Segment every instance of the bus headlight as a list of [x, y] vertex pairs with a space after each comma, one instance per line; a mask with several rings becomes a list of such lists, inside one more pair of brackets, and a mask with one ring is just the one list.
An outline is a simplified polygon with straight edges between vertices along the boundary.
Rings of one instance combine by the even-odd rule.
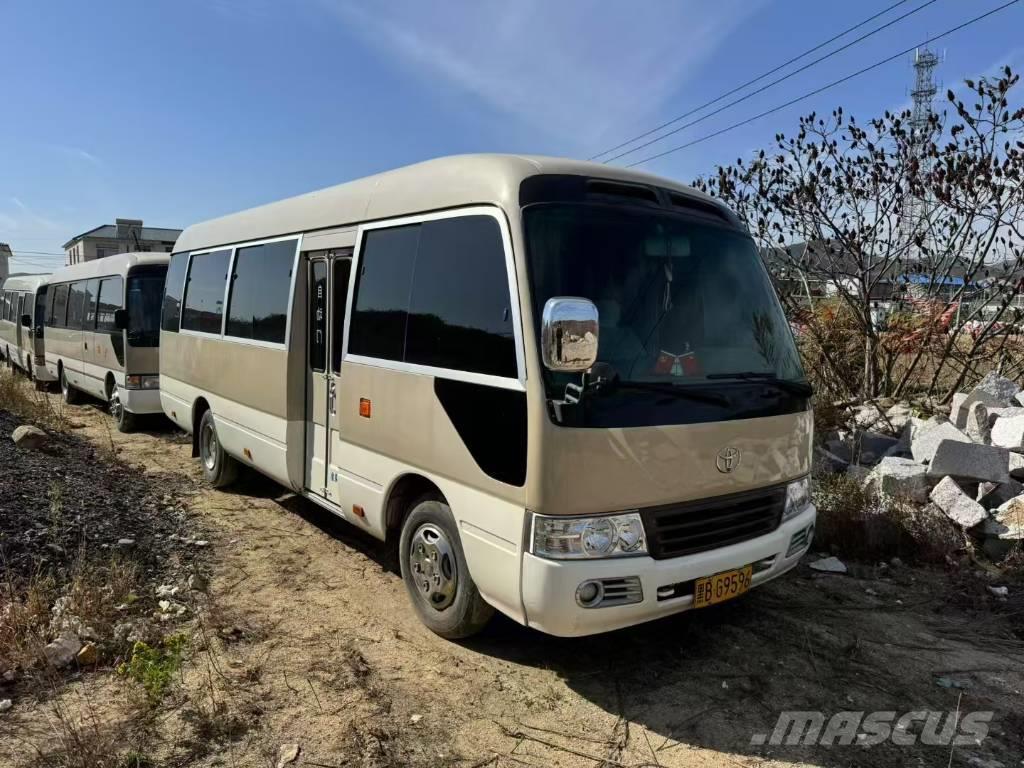
[[125, 389], [131, 390], [150, 389], [159, 389], [159, 375], [129, 375], [125, 377]]
[[805, 510], [811, 502], [810, 485], [809, 477], [805, 476], [788, 484], [786, 491], [785, 505], [782, 517], [782, 521], [788, 520]]
[[642, 520], [636, 511], [614, 515], [584, 518], [547, 517], [538, 515], [533, 516], [533, 555], [551, 559], [592, 559], [647, 554], [647, 549]]

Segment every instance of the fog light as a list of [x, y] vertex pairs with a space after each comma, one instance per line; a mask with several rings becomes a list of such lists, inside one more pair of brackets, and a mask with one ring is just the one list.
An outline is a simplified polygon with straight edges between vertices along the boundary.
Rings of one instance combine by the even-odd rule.
[[594, 605], [601, 600], [603, 593], [603, 587], [600, 581], [587, 581], [580, 584], [576, 592], [576, 599], [578, 604], [582, 607], [589, 607]]

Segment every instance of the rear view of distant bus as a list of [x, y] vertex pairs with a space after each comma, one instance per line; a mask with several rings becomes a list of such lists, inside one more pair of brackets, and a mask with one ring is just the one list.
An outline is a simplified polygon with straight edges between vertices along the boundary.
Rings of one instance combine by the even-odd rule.
[[46, 298], [49, 275], [27, 275], [7, 278], [0, 289], [0, 354], [9, 365], [20, 368], [40, 385], [54, 380], [45, 367], [43, 329], [43, 311]]
[[161, 413], [159, 393], [159, 316], [169, 255], [152, 253], [126, 253], [77, 264], [58, 271], [51, 276], [45, 307], [46, 368], [60, 386], [65, 401], [70, 404], [78, 403], [85, 394], [106, 401], [120, 431], [129, 432], [135, 428], [138, 416]]

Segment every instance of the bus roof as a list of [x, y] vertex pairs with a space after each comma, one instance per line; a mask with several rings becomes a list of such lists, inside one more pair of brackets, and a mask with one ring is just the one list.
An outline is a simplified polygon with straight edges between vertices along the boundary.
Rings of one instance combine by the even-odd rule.
[[39, 287], [48, 283], [50, 278], [49, 274], [33, 274], [31, 275], [21, 275], [9, 277], [3, 281], [1, 290], [24, 291], [29, 291], [33, 292], [37, 291]]
[[199, 223], [185, 229], [175, 245], [175, 253], [293, 234], [470, 204], [494, 203], [509, 207], [518, 207], [520, 183], [526, 178], [542, 174], [566, 174], [652, 185], [673, 190], [717, 205], [721, 204], [688, 186], [645, 173], [598, 163], [539, 156], [489, 154], [473, 154], [437, 158]]
[[111, 275], [126, 275], [129, 270], [137, 266], [156, 265], [167, 265], [171, 255], [167, 253], [139, 252], [132, 252], [112, 255], [97, 259], [65, 267], [53, 273], [46, 282], [54, 283], [67, 282]]

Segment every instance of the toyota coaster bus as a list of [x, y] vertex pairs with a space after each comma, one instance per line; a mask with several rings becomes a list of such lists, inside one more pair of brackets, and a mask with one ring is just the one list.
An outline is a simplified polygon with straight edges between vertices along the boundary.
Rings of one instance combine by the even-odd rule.
[[255, 468], [379, 539], [396, 541], [410, 601], [428, 628], [449, 639], [471, 635], [498, 609], [522, 624], [562, 637], [606, 631], [732, 598], [791, 569], [810, 545], [816, 515], [808, 494], [812, 433], [810, 394], [789, 326], [753, 242], [734, 214], [713, 199], [669, 180], [603, 165], [540, 157], [478, 155], [433, 160], [194, 225], [179, 237], [169, 268], [161, 322], [160, 396], [166, 415], [191, 434], [207, 480], [219, 487], [232, 481], [239, 465]]
[[45, 315], [46, 368], [59, 383], [64, 399], [69, 405], [79, 402], [83, 392], [106, 401], [120, 431], [129, 432], [137, 427], [137, 416], [162, 412], [159, 396], [159, 319], [169, 254], [141, 252], [114, 255], [66, 267], [50, 276]]
[[0, 289], [0, 354], [12, 366], [17, 366], [27, 373], [40, 387], [54, 380], [45, 369], [43, 329], [43, 313], [49, 275], [22, 275], [7, 278]]

